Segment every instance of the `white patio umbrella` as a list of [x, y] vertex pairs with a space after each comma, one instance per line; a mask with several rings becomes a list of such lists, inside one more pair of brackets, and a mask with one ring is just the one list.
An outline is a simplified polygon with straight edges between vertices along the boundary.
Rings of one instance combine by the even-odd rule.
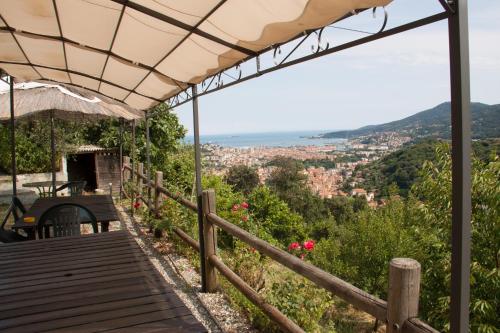
[[[136, 109], [107, 97], [78, 88], [37, 82], [13, 84], [13, 101], [14, 119], [24, 120], [41, 119], [49, 119], [51, 126], [52, 181], [53, 193], [55, 195], [56, 174], [55, 169], [55, 152], [54, 119], [74, 120], [96, 120], [106, 118], [120, 118], [128, 120], [132, 120], [144, 118], [144, 112]], [[11, 120], [11, 106], [10, 87], [0, 89], [0, 122], [5, 122]], [[13, 171], [13, 195], [16, 195], [15, 168], [15, 154], [13, 150]]]

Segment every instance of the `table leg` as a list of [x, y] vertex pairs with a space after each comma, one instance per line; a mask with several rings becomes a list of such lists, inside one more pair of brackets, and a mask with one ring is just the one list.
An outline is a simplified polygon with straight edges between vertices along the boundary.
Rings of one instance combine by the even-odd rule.
[[34, 228], [27, 228], [29, 229], [24, 229], [25, 233], [26, 232], [28, 240], [35, 240], [36, 238], [36, 232]]
[[108, 232], [109, 230], [109, 222], [101, 222], [101, 232]]

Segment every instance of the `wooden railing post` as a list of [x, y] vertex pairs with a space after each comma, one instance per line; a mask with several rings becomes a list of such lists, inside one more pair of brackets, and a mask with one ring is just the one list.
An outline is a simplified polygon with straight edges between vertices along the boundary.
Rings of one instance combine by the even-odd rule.
[[203, 232], [205, 251], [205, 257], [206, 289], [207, 292], [215, 292], [217, 287], [217, 277], [216, 270], [212, 263], [208, 260], [212, 255], [216, 255], [217, 240], [216, 233], [216, 227], [211, 222], [207, 220], [206, 215], [212, 213], [216, 214], [216, 206], [215, 191], [212, 189], [203, 191], [202, 196], [202, 201], [204, 221], [203, 226]]
[[160, 214], [161, 198], [162, 194], [161, 193], [158, 189], [163, 185], [163, 173], [160, 171], [156, 171], [155, 176], [155, 180], [154, 185], [155, 183], [154, 192], [154, 204], [155, 216], [156, 218], [160, 218]]
[[144, 167], [143, 163], [138, 163], [137, 168], [137, 185], [138, 195], [142, 197], [143, 193], [143, 179], [141, 176], [143, 175]]
[[402, 332], [402, 327], [406, 320], [417, 317], [418, 312], [421, 265], [415, 260], [407, 258], [396, 258], [391, 260], [389, 268], [389, 284], [387, 308], [387, 333], [397, 333]]
[[[128, 169], [124, 168], [123, 169], [123, 181], [129, 181], [130, 177], [130, 173]], [[123, 156], [123, 166], [127, 166], [130, 167], [130, 157], [126, 156]], [[123, 187], [123, 184], [122, 185]]]

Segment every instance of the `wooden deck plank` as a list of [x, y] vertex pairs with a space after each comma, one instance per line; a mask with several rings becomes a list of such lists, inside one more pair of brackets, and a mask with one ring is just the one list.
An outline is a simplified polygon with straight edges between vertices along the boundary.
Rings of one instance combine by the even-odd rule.
[[50, 256], [37, 256], [25, 258], [20, 258], [16, 261], [15, 259], [5, 263], [0, 263], [1, 267], [10, 268], [21, 267], [24, 265], [29, 265], [39, 263], [45, 263], [56, 262], [58, 261], [62, 263], [66, 260], [82, 258], [86, 258], [98, 256], [102, 257], [107, 256], [112, 256], [114, 252], [115, 254], [124, 251], [134, 251], [142, 254], [141, 250], [134, 247], [129, 247], [125, 244], [117, 244], [116, 248], [95, 249], [95, 251], [85, 251], [78, 253], [69, 252], [68, 254], [62, 253], [54, 253]]
[[[56, 248], [52, 247], [48, 248], [35, 248], [28, 251], [21, 252], [13, 251], [7, 255], [0, 257], [0, 263], [7, 263], [26, 258], [33, 258], [47, 256], [54, 254], [79, 253], [93, 249], [102, 249], [111, 248], [114, 246], [125, 246], [130, 244], [130, 240], [126, 239], [118, 239], [113, 241], [94, 243], [82, 244], [78, 244], [74, 246], [68, 243], [65, 247], [60, 247]], [[132, 248], [139, 248], [136, 246], [129, 246]]]
[[163, 303], [156, 303], [133, 307], [129, 307], [121, 309], [114, 309], [107, 311], [85, 315], [27, 324], [3, 329], [2, 332], [17, 332], [22, 333], [48, 331], [53, 332], [76, 332], [80, 331], [91, 332], [96, 332], [123, 327], [127, 327], [139, 322], [145, 321], [144, 317], [146, 317], [150, 314], [157, 314], [155, 318], [168, 319], [174, 318], [182, 315], [186, 315], [191, 312], [184, 306], [173, 307], [164, 301]]
[[142, 267], [146, 269], [149, 267], [147, 258], [143, 258], [142, 260], [138, 259], [132, 262], [123, 263], [107, 262], [106, 261], [102, 262], [98, 265], [77, 269], [70, 267], [47, 273], [40, 273], [35, 270], [23, 275], [17, 275], [13, 277], [4, 278], [0, 278], [0, 290], [7, 288], [11, 288], [17, 284], [22, 283], [26, 285], [42, 284], [45, 281], [57, 282], [59, 280], [67, 280], [66, 277], [73, 276], [73, 277], [80, 276], [85, 277], [86, 275], [95, 276], [99, 275], [90, 275], [94, 273], [97, 274], [104, 272], [110, 272], [130, 267]]
[[162, 320], [134, 326], [107, 331], [105, 332], [112, 333], [147, 333], [154, 333], [167, 332], [171, 333], [186, 332], [204, 332], [205, 330], [203, 326], [198, 322], [194, 316], [190, 315], [183, 316], [177, 317], [175, 321], [167, 320]]
[[44, 247], [57, 246], [60, 244], [74, 243], [75, 244], [91, 242], [104, 242], [109, 239], [116, 238], [121, 238], [132, 239], [129, 234], [124, 231], [114, 231], [103, 233], [96, 233], [74, 236], [60, 237], [43, 239], [39, 240], [30, 240], [22, 242], [12, 243], [7, 243], [1, 244], [0, 253], [11, 252], [16, 250], [14, 249], [23, 250]]
[[[103, 313], [112, 309], [117, 311], [129, 308], [138, 308], [142, 306], [150, 306], [156, 304], [164, 304], [165, 307], [174, 308], [184, 305], [179, 299], [167, 299], [163, 293], [156, 295], [144, 295], [137, 297], [132, 297], [127, 299], [115, 300], [88, 305], [77, 306], [73, 306], [69, 303], [67, 308], [52, 310], [48, 310], [34, 314], [26, 314], [19, 311], [18, 316], [8, 319], [3, 319], [0, 323], [0, 331], [7, 328], [31, 324], [36, 324], [42, 322], [47, 322], [62, 319], [66, 319], [78, 316], [89, 318], [89, 315], [99, 314], [97, 318], [101, 318], [104, 314]], [[78, 321], [73, 320], [74, 323], [78, 324]]]
[[[62, 263], [42, 264], [16, 267], [5, 272], [4, 271], [0, 272], [0, 279], [18, 276], [30, 275], [34, 272], [38, 274], [56, 272], [65, 269], [78, 269], [92, 267], [110, 263], [109, 258], [102, 258], [100, 255], [93, 258], [79, 259], [75, 259], [69, 262]], [[140, 252], [122, 252], [119, 254], [114, 254], [112, 263], [115, 264], [128, 263], [140, 261], [142, 257], [138, 255]]]
[[174, 291], [169, 288], [150, 288], [150, 286], [138, 283], [132, 283], [128, 285], [78, 293], [60, 295], [49, 298], [48, 297], [27, 300], [14, 303], [10, 303], [10, 309], [4, 310], [0, 312], [0, 319], [5, 319], [19, 316], [19, 312], [23, 315], [28, 315], [48, 311], [54, 311], [60, 309], [67, 309], [70, 301], [73, 307], [88, 305], [103, 303], [145, 296], [149, 296], [172, 293]]
[[[2, 302], [0, 302], [0, 311], [11, 309], [24, 306], [45, 304], [53, 302], [65, 302], [72, 299], [80, 297], [92, 297], [92, 295], [98, 295], [110, 293], [112, 292], [114, 288], [131, 288], [134, 286], [140, 286], [154, 290], [157, 288], [152, 288], [152, 281], [148, 280], [146, 282], [145, 277], [137, 276], [111, 281], [75, 286], [64, 288], [57, 290], [41, 290], [36, 292], [20, 294], [15, 294], [2, 297]], [[156, 283], [160, 283], [162, 281], [157, 280]]]
[[96, 270], [89, 272], [77, 274], [72, 273], [71, 269], [62, 270], [54, 278], [26, 279], [25, 277], [9, 279], [11, 281], [6, 284], [0, 285], [0, 294], [7, 289], [11, 289], [29, 287], [34, 287], [40, 285], [50, 285], [62, 283], [71, 283], [69, 282], [93, 278], [97, 278], [112, 275], [132, 273], [138, 271], [143, 271], [154, 274], [154, 269], [150, 266], [148, 261], [138, 261], [134, 263], [123, 264], [126, 265], [120, 268], [109, 269], [106, 265], [99, 266], [101, 269]]
[[195, 319], [170, 286], [164, 280], [132, 238], [125, 232], [111, 233], [26, 242], [4, 247], [0, 245], [0, 321], [0, 331], [5, 332], [32, 332], [49, 331], [72, 332], [98, 332], [112, 330], [128, 330], [135, 332], [205, 332], [204, 327]]
[[69, 280], [63, 282], [49, 283], [25, 286], [17, 288], [6, 289], [0, 290], [0, 298], [8, 295], [12, 295], [24, 293], [29, 293], [41, 290], [45, 290], [52, 289], [56, 292], [61, 288], [76, 286], [80, 286], [102, 282], [114, 281], [120, 279], [128, 277], [151, 277], [151, 271], [147, 272], [140, 269], [130, 269], [119, 272], [113, 272], [113, 274], [102, 276], [93, 277], [82, 279]]

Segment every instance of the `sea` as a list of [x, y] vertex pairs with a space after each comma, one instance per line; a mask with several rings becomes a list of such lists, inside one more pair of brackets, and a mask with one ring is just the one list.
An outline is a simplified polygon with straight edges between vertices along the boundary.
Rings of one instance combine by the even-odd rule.
[[[293, 131], [289, 132], [277, 132], [255, 133], [231, 134], [203, 135], [200, 136], [200, 142], [203, 144], [214, 144], [225, 147], [245, 148], [258, 147], [283, 147], [306, 146], [312, 146], [337, 145], [339, 149], [342, 149], [347, 140], [343, 139], [328, 138], [317, 138], [318, 135], [330, 131]], [[193, 136], [187, 136], [184, 142], [193, 144]]]

